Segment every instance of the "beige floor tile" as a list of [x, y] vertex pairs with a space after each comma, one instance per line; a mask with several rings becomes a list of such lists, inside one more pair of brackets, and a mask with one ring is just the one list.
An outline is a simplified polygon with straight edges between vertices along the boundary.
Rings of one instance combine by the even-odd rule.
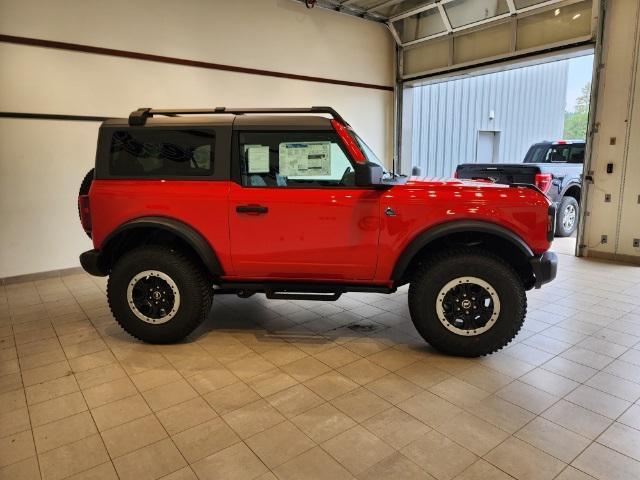
[[358, 384], [363, 385], [373, 381], [389, 373], [389, 371], [364, 358], [362, 359], [346, 365], [338, 369], [338, 371]]
[[239, 381], [239, 379], [224, 367], [216, 367], [218, 368], [209, 369], [199, 372], [187, 378], [187, 380], [194, 388], [201, 395], [229, 386]]
[[416, 362], [416, 355], [412, 352], [411, 352], [390, 348], [368, 356], [366, 359], [388, 370], [393, 372], [412, 364]]
[[100, 338], [98, 338], [75, 344], [71, 345], [67, 345], [64, 349], [67, 358], [71, 359], [99, 352], [108, 348], [104, 341]]
[[429, 388], [430, 391], [456, 405], [463, 407], [471, 407], [490, 395], [489, 393], [457, 378], [451, 377]]
[[320, 448], [316, 447], [308, 451], [278, 467], [274, 470], [279, 480], [349, 480], [353, 478], [351, 474], [328, 454]]
[[354, 475], [360, 474], [386, 457], [394, 453], [394, 449], [385, 443], [372, 433], [360, 426], [356, 426], [323, 443], [322, 447], [342, 465]]
[[393, 372], [365, 385], [365, 388], [369, 390], [385, 400], [393, 404], [397, 404], [414, 396], [423, 391], [422, 388], [398, 375]]
[[580, 383], [583, 383], [593, 376], [598, 371], [592, 368], [572, 361], [562, 357], [556, 357], [541, 366], [542, 368]]
[[79, 390], [78, 385], [73, 375], [69, 375], [27, 387], [25, 391], [28, 405], [34, 404], [42, 402], [78, 391]]
[[367, 470], [357, 477], [363, 480], [386, 480], [391, 479], [414, 480], [435, 480], [432, 476], [427, 473], [419, 466], [400, 453], [396, 452]]
[[355, 426], [356, 422], [329, 403], [321, 405], [292, 418], [292, 422], [309, 437], [316, 442], [320, 443], [329, 439]]
[[94, 435], [84, 439], [71, 443], [39, 455], [40, 468], [43, 480], [57, 480], [88, 470], [97, 465], [107, 462], [109, 459], [107, 452], [99, 435]]
[[304, 383], [304, 385], [325, 400], [331, 400], [350, 391], [357, 389], [359, 385], [343, 375], [335, 371], [331, 371], [309, 380]]
[[594, 477], [591, 476], [571, 466], [567, 466], [556, 478], [555, 480], [594, 480]]
[[128, 377], [124, 377], [119, 379], [89, 388], [82, 391], [86, 401], [90, 408], [95, 408], [136, 394], [137, 392], [136, 388]]
[[586, 385], [631, 402], [637, 401], [640, 397], [640, 384], [623, 379], [614, 375], [609, 374], [605, 372], [599, 372], [588, 381], [587, 380]]
[[565, 397], [569, 401], [583, 407], [612, 419], [616, 418], [626, 410], [631, 405], [631, 403], [613, 396], [590, 387], [582, 385]]
[[617, 452], [597, 443], [593, 443], [571, 464], [576, 468], [600, 480], [627, 480], [640, 478], [640, 462]]
[[279, 424], [253, 436], [246, 440], [246, 443], [252, 450], [268, 468], [272, 469], [314, 447], [315, 443], [311, 440], [292, 423], [287, 421]]
[[493, 425], [477, 417], [466, 412], [462, 412], [446, 422], [437, 427], [437, 430], [445, 435], [450, 439], [463, 446], [477, 455], [483, 456], [507, 438], [509, 434]]
[[271, 349], [261, 354], [266, 360], [272, 363], [276, 366], [282, 366], [303, 358], [307, 356], [307, 354], [296, 347], [290, 346], [283, 346]]
[[10, 392], [18, 389], [22, 389], [23, 386], [21, 374], [13, 374], [2, 376], [0, 378], [0, 396], [4, 393]]
[[126, 377], [126, 373], [120, 365], [116, 364], [111, 364], [106, 366], [100, 367], [87, 371], [76, 373], [75, 376], [77, 382], [81, 389], [88, 389], [92, 387], [113, 381], [120, 378]]
[[563, 397], [576, 388], [580, 384], [570, 379], [549, 371], [542, 368], [537, 368], [522, 376], [519, 380], [552, 395], [559, 397]]
[[324, 403], [324, 400], [308, 388], [300, 384], [277, 393], [266, 398], [270, 405], [276, 409], [287, 418], [291, 418], [300, 414], [314, 407]]
[[0, 467], [0, 478], [14, 480], [32, 480], [41, 479], [38, 462], [36, 456], [31, 457], [4, 467]]
[[118, 476], [112, 463], [109, 461], [85, 471], [79, 473], [68, 478], [68, 480], [83, 480], [87, 479], [94, 480], [118, 480]]
[[399, 403], [398, 407], [431, 427], [435, 427], [447, 421], [462, 412], [462, 409], [439, 397], [430, 392], [425, 391], [409, 399]]
[[[61, 347], [49, 351], [27, 356], [20, 356], [20, 365], [19, 365], [22, 370], [27, 370], [48, 365], [59, 362], [64, 361], [66, 358], [65, 354]], [[16, 373], [14, 372], [6, 372], [9, 373]], [[16, 366], [17, 368], [17, 361]]]
[[620, 416], [617, 420], [619, 422], [632, 427], [640, 431], [640, 406], [636, 404], [633, 405]]
[[138, 394], [96, 408], [91, 410], [92, 415], [99, 431], [104, 431], [120, 425], [145, 416], [152, 412], [142, 397]]
[[193, 463], [201, 459], [224, 449], [240, 441], [240, 439], [236, 434], [222, 419], [218, 417], [190, 428], [177, 434], [172, 437], [174, 442], [182, 454], [189, 463]]
[[182, 378], [176, 369], [168, 364], [164, 365], [163, 367], [151, 368], [139, 373], [132, 375], [131, 379], [138, 389], [142, 392], [183, 379]]
[[329, 366], [313, 357], [309, 356], [287, 364], [281, 367], [282, 370], [300, 382], [304, 382], [325, 373], [330, 370]]
[[71, 368], [66, 359], [62, 361], [56, 362], [48, 365], [22, 371], [23, 382], [26, 387], [38, 384], [50, 380], [51, 380], [72, 374]]
[[17, 389], [19, 390], [14, 390], [0, 394], [0, 413], [7, 413], [19, 409], [26, 407], [25, 391], [21, 389]]
[[224, 420], [236, 431], [241, 438], [247, 438], [285, 420], [283, 416], [265, 400], [261, 399], [244, 406], [229, 413], [223, 415]]
[[158, 411], [183, 402], [198, 396], [197, 392], [183, 379], [178, 380], [178, 381], [159, 386], [143, 392], [142, 395], [153, 411]]
[[219, 415], [223, 415], [246, 405], [259, 399], [260, 397], [255, 391], [243, 383], [235, 383], [225, 387], [208, 393], [203, 397]]
[[130, 453], [114, 460], [114, 464], [120, 480], [150, 480], [159, 478], [174, 472], [186, 466], [185, 460], [170, 439], [166, 439]]
[[492, 424], [509, 433], [513, 433], [535, 417], [533, 413], [496, 396], [490, 396], [470, 409], [470, 413]]
[[337, 398], [331, 401], [331, 404], [359, 423], [391, 407], [391, 404], [364, 388], [360, 387]]
[[298, 383], [294, 378], [278, 369], [274, 369], [254, 377], [249, 380], [247, 384], [261, 396], [265, 397], [286, 389], [295, 385]]
[[198, 397], [168, 408], [155, 413], [159, 420], [170, 435], [172, 435], [197, 425], [211, 420], [217, 416], [215, 412], [203, 398]]
[[399, 449], [416, 440], [432, 429], [412, 416], [395, 407], [392, 407], [363, 421], [361, 425], [388, 444], [396, 449]]
[[520, 440], [511, 437], [486, 455], [485, 459], [502, 470], [519, 479], [526, 480], [538, 479], [542, 480], [554, 478], [565, 466], [563, 462]]
[[138, 449], [159, 441], [167, 436], [166, 432], [160, 423], [154, 415], [149, 415], [101, 432], [103, 440], [111, 458], [116, 458]]
[[117, 361], [113, 354], [110, 350], [104, 350], [73, 358], [69, 360], [72, 371], [77, 372], [85, 371], [115, 363]]
[[597, 442], [604, 445], [609, 448], [618, 452], [626, 455], [636, 460], [640, 461], [640, 431], [618, 422], [614, 422], [609, 428], [598, 437]]
[[15, 434], [30, 429], [30, 421], [28, 409], [25, 407], [5, 413], [0, 413], [0, 438]]
[[494, 466], [482, 459], [479, 459], [462, 473], [455, 477], [455, 480], [509, 480], [514, 478], [503, 472]]
[[551, 421], [585, 437], [592, 440], [602, 433], [612, 422], [612, 420], [573, 403], [562, 400], [541, 414], [543, 417]]
[[513, 381], [513, 378], [509, 376], [488, 368], [478, 365], [477, 365], [465, 370], [456, 375], [457, 378], [488, 392], [493, 393], [505, 386]]
[[255, 454], [243, 443], [238, 443], [203, 459], [192, 465], [192, 467], [200, 480], [249, 480], [254, 479], [268, 470]]
[[32, 426], [35, 427], [79, 413], [87, 410], [87, 406], [81, 393], [75, 392], [70, 394], [58, 397], [48, 401], [29, 406], [30, 417]]
[[550, 421], [540, 417], [538, 417], [514, 434], [518, 438], [551, 455], [567, 463], [572, 461], [589, 445], [590, 440]]
[[451, 479], [463, 471], [469, 466], [476, 461], [477, 457], [471, 452], [450, 440], [443, 435], [435, 431], [431, 431], [402, 449], [400, 452], [419, 465], [431, 475], [441, 480], [446, 480]]
[[341, 346], [336, 346], [336, 347], [328, 349], [314, 355], [316, 359], [319, 360], [332, 368], [338, 368], [358, 360], [361, 356]]
[[162, 480], [198, 480], [197, 477], [190, 466], [188, 466], [181, 469], [166, 476], [162, 477]]
[[497, 396], [534, 413], [539, 414], [555, 403], [560, 398], [517, 380], [503, 388], [496, 393]]
[[31, 431], [25, 431], [1, 438], [0, 439], [0, 468], [28, 458], [34, 456], [36, 452]]
[[228, 364], [227, 367], [232, 373], [242, 380], [247, 380], [258, 375], [266, 372], [275, 368], [275, 365], [261, 357], [260, 355], [254, 354]]
[[82, 439], [96, 434], [97, 430], [92, 417], [88, 411], [85, 411], [47, 424], [39, 427], [34, 428], [33, 433], [36, 449], [39, 454]]
[[440, 369], [429, 365], [423, 362], [417, 362], [395, 371], [395, 373], [409, 381], [425, 389], [430, 387], [450, 377], [451, 374]]

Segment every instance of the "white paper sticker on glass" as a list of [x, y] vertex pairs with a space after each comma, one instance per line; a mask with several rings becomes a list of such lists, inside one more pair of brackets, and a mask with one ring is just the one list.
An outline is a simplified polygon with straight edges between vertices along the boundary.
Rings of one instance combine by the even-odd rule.
[[331, 175], [331, 143], [327, 141], [325, 142], [302, 142], [279, 143], [279, 174], [286, 177], [303, 177], [324, 176]]
[[248, 173], [269, 173], [269, 147], [260, 145], [245, 145], [245, 150], [248, 161]]

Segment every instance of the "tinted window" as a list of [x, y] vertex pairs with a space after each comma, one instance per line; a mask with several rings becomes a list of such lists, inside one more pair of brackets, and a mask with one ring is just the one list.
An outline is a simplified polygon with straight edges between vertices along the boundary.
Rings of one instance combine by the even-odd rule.
[[556, 146], [550, 148], [547, 153], [545, 161], [549, 162], [558, 163], [565, 163], [569, 161], [570, 146]]
[[242, 185], [250, 187], [303, 187], [312, 188], [338, 186], [355, 186], [354, 169], [337, 135], [333, 131], [296, 132], [286, 131], [284, 132], [239, 132], [239, 148]]
[[546, 161], [546, 153], [548, 152], [549, 146], [547, 143], [542, 145], [535, 145], [530, 148], [525, 157], [524, 163], [542, 163]]
[[213, 170], [213, 155], [215, 143], [215, 135], [213, 131], [201, 130], [136, 129], [130, 130], [115, 131], [112, 137], [109, 170], [111, 175], [133, 177], [162, 178], [200, 176], [210, 175]]
[[571, 147], [571, 149], [569, 161], [571, 163], [580, 163], [580, 164], [584, 163], [585, 150], [585, 146], [583, 146], [575, 145]]

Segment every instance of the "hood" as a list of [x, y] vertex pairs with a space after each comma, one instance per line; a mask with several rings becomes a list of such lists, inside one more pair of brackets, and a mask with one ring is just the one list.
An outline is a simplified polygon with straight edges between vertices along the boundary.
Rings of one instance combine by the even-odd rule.
[[442, 177], [421, 177], [411, 176], [405, 184], [405, 185], [413, 188], [418, 188], [451, 187], [487, 188], [510, 188], [506, 185], [493, 183], [494, 182], [479, 180], [471, 180]]

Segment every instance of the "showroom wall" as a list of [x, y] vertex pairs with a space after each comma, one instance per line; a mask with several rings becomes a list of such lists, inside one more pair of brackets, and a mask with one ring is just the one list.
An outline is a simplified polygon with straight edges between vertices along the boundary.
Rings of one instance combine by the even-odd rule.
[[[32, 0], [0, 0], [0, 34], [114, 49], [293, 74], [370, 84], [366, 87], [299, 80], [164, 63], [60, 49], [38, 47], [0, 41], [0, 111], [77, 115], [124, 116], [137, 107], [288, 106], [330, 105], [339, 110], [362, 135], [378, 155], [390, 164], [392, 152], [393, 70], [393, 39], [382, 25], [316, 8], [311, 16], [302, 4], [288, 0], [190, 0], [179, 2], [168, 0], [109, 0], [62, 0], [51, 2]], [[91, 247], [77, 220], [76, 197], [80, 180], [93, 163], [98, 123], [65, 121], [0, 119], [0, 278], [78, 266], [77, 254]]]
[[[634, 239], [640, 239], [640, 16], [640, 2], [636, 0], [617, 0], [607, 3], [608, 9], [605, 16], [604, 43], [601, 76], [595, 121], [597, 126], [593, 139], [592, 169], [594, 181], [589, 190], [588, 215], [585, 219], [584, 252], [589, 256], [640, 261], [640, 246], [634, 246]], [[613, 167], [612, 173], [606, 173], [609, 162]], [[601, 242], [606, 235], [606, 243]]]

